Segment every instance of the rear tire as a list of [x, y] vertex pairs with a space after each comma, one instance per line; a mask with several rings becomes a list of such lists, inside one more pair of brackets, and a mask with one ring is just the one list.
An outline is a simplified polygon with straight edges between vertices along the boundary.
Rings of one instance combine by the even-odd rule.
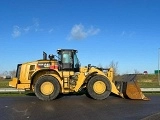
[[105, 77], [100, 75], [95, 75], [97, 76], [93, 76], [89, 81], [87, 85], [87, 92], [89, 95], [90, 96], [94, 99], [98, 100], [102, 100], [105, 99], [110, 95], [111, 91], [111, 85], [109, 80]]
[[35, 87], [35, 93], [38, 98], [45, 101], [50, 101], [56, 98], [59, 94], [60, 90], [60, 86], [58, 81], [55, 77], [49, 76], [44, 76], [40, 77], [36, 82], [35, 85], [34, 89]]

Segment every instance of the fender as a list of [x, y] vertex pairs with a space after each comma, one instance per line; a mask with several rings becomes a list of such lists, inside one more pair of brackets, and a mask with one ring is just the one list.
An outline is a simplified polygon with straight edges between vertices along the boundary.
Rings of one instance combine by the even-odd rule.
[[[49, 74], [53, 74], [53, 73], [57, 75], [61, 78], [61, 77], [57, 71], [49, 69], [44, 69], [46, 70], [42, 69], [43, 70], [39, 70], [34, 73], [33, 74], [31, 77], [31, 85], [37, 80], [35, 78], [40, 76], [45, 74], [40, 74], [44, 72], [46, 73]], [[47, 73], [47, 72], [48, 72], [49, 73]]]
[[95, 74], [96, 76], [98, 72], [93, 72], [91, 73], [86, 76], [85, 83], [87, 83], [91, 77], [95, 76]]

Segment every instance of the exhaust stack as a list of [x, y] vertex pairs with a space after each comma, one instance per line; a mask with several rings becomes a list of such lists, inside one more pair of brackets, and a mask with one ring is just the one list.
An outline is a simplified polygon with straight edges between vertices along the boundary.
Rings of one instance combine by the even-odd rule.
[[47, 60], [47, 53], [43, 51], [43, 60]]

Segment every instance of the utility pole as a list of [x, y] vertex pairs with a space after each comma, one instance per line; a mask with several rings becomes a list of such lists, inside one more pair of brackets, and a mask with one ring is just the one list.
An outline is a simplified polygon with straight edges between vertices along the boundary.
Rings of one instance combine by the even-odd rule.
[[159, 72], [159, 66], [160, 54], [160, 48], [158, 48], [158, 81], [160, 86]]

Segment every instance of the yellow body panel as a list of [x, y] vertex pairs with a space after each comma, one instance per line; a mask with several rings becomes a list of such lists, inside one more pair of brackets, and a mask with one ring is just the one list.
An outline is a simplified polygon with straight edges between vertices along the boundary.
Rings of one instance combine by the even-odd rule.
[[12, 81], [9, 82], [9, 86], [11, 87], [15, 87], [16, 88], [18, 83], [18, 79], [16, 78], [12, 78]]
[[84, 82], [85, 80], [85, 76], [83, 72], [80, 72], [79, 76], [78, 77], [77, 83], [74, 89], [74, 91], [78, 92], [79, 89]]
[[23, 82], [28, 80], [29, 69], [30, 65], [28, 64], [24, 64], [24, 66], [23, 64], [21, 68], [22, 70], [20, 72], [20, 78], [18, 79], [23, 80], [20, 82], [24, 83]]
[[17, 84], [17, 89], [29, 89], [30, 88], [30, 84]]

